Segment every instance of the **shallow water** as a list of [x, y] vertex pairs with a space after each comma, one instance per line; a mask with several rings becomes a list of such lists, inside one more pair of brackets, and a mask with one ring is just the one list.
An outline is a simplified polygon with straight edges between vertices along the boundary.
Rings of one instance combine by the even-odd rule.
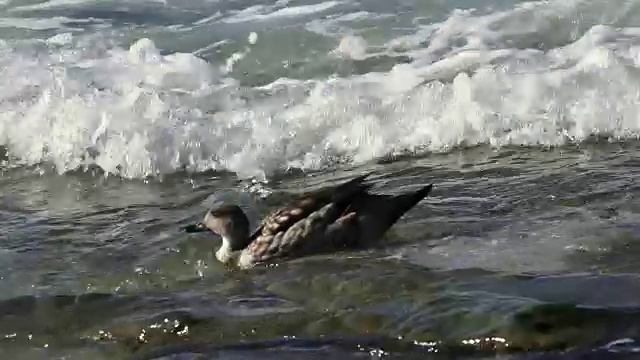
[[[0, 0], [0, 213], [0, 353], [4, 358], [35, 359], [212, 358], [330, 358], [618, 359], [636, 356], [638, 335], [640, 206], [635, 202], [639, 194], [640, 34], [640, 1], [626, 0], [614, 6], [604, 1], [336, 1], [188, 1]], [[398, 193], [432, 182], [435, 190], [396, 224], [380, 245], [370, 249], [305, 258], [244, 272], [226, 269], [213, 258], [218, 238], [180, 233], [180, 226], [200, 219], [214, 201], [238, 202], [251, 212], [253, 222], [301, 192], [336, 183], [372, 170], [377, 192]]]
[[[443, 155], [409, 159], [306, 175], [288, 175], [261, 187], [272, 192], [266, 199], [246, 189], [248, 183], [226, 174], [172, 175], [160, 181], [121, 180], [83, 173], [44, 176], [31, 167], [11, 170], [2, 173], [2, 199], [3, 242], [2, 267], [2, 349], [7, 354], [20, 353], [25, 359], [68, 355], [72, 358], [116, 358], [170, 344], [206, 344], [210, 346], [291, 337], [310, 339], [301, 356], [312, 359], [320, 353], [345, 358], [369, 353], [376, 345], [398, 350], [389, 354], [422, 357], [438, 348], [444, 359], [453, 354], [478, 357], [494, 354], [603, 344], [636, 334], [640, 288], [635, 247], [640, 214], [634, 200], [640, 192], [634, 180], [637, 143], [565, 147], [553, 150], [476, 148]], [[224, 269], [212, 255], [218, 239], [180, 233], [180, 226], [200, 218], [215, 193], [218, 200], [242, 202], [260, 215], [301, 190], [331, 184], [372, 169], [377, 191], [395, 193], [432, 181], [435, 185], [432, 195], [409, 212], [388, 235], [384, 246], [369, 250], [306, 258], [243, 272]], [[320, 337], [361, 336], [351, 344], [313, 344]], [[238, 358], [263, 358], [261, 350], [231, 349]], [[496, 338], [483, 344], [463, 345], [462, 340]], [[280, 351], [292, 357], [298, 350], [269, 349], [272, 357]], [[388, 340], [370, 340], [377, 335]]]

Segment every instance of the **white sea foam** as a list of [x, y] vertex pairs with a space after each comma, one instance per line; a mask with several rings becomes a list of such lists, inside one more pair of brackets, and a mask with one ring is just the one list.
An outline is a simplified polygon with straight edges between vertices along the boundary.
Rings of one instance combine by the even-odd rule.
[[211, 15], [194, 22], [194, 25], [201, 25], [213, 22], [218, 20], [223, 16], [221, 12], [219, 11], [218, 10], [215, 14]]
[[276, 7], [257, 5], [246, 9], [230, 17], [221, 20], [222, 22], [229, 23], [234, 23], [254, 21], [260, 21], [269, 19], [273, 19], [281, 17], [290, 17], [307, 15], [324, 11], [334, 7], [341, 3], [337, 1], [328, 1], [311, 5], [285, 7], [274, 11], [270, 11]]
[[323, 35], [340, 35], [346, 33], [352, 32], [349, 26], [354, 23], [367, 20], [379, 20], [396, 16], [393, 14], [385, 14], [373, 13], [365, 11], [358, 11], [352, 13], [328, 15], [323, 19], [315, 19], [311, 21], [306, 25], [306, 29], [313, 32]]
[[[614, 23], [640, 1], [625, 2], [626, 6], [602, 8], [590, 1], [574, 1], [533, 3], [489, 15], [478, 15], [471, 11], [456, 11], [443, 23], [421, 27], [413, 34], [387, 43], [388, 54], [406, 53], [415, 61], [397, 65], [390, 71], [348, 77], [307, 80], [282, 79], [258, 89], [243, 89], [222, 64], [210, 64], [190, 53], [161, 54], [152, 41], [141, 38], [127, 49], [77, 37], [54, 42], [0, 43], [0, 134], [0, 145], [8, 146], [11, 156], [27, 165], [51, 161], [60, 172], [93, 163], [110, 172], [133, 178], [174, 171], [183, 167], [193, 170], [228, 169], [244, 175], [258, 175], [290, 167], [321, 168], [338, 159], [361, 163], [388, 154], [409, 151], [447, 151], [453, 147], [478, 144], [507, 145], [559, 145], [597, 135], [626, 139], [640, 136], [640, 29], [598, 25], [599, 20]], [[533, 45], [554, 43], [559, 37], [561, 45], [538, 51]], [[551, 20], [559, 16], [567, 17], [560, 24]], [[600, 13], [595, 20], [584, 14]], [[366, 44], [357, 53], [363, 55]]]
[[28, 5], [16, 6], [8, 10], [11, 12], [16, 12], [37, 10], [41, 10], [58, 8], [67, 7], [72, 7], [86, 4], [90, 2], [90, 0], [50, 0], [34, 4]]
[[8, 18], [0, 18], [0, 28], [19, 28], [33, 30], [42, 30], [63, 29], [66, 31], [73, 29], [73, 28], [65, 26], [65, 23], [73, 21], [77, 23], [82, 21], [80, 21], [63, 17], [53, 17], [44, 19], [12, 18]]
[[356, 60], [360, 60], [366, 58], [367, 44], [366, 40], [359, 36], [351, 35], [347, 35], [341, 39], [340, 43], [337, 48], [333, 52], [339, 56]]
[[[25, 5], [20, 5], [12, 7], [7, 11], [12, 12], [23, 12], [43, 10], [47, 10], [67, 8], [74, 9], [91, 6], [96, 2], [93, 0], [48, 0], [40, 3]], [[125, 0], [119, 2], [123, 5], [128, 3], [138, 5], [145, 3], [156, 4], [166, 4], [166, 0]]]

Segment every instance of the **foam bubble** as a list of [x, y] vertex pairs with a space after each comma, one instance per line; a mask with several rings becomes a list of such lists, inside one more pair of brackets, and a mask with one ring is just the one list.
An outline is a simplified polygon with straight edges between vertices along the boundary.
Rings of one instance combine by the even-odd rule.
[[345, 35], [341, 40], [338, 46], [334, 51], [334, 53], [340, 56], [356, 60], [363, 60], [366, 56], [367, 46], [367, 42], [362, 37], [353, 35]]
[[73, 37], [72, 33], [71, 33], [65, 32], [67, 33], [60, 33], [53, 36], [45, 40], [49, 44], [63, 45], [70, 44], [72, 41]]
[[252, 32], [249, 34], [248, 41], [249, 43], [253, 45], [254, 44], [257, 42], [258, 38], [258, 36], [256, 32]]

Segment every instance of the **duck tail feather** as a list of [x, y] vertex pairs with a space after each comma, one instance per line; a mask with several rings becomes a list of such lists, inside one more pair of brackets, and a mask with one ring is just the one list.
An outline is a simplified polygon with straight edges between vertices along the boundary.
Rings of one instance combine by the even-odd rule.
[[354, 206], [354, 210], [362, 216], [368, 223], [367, 235], [372, 237], [380, 235], [392, 226], [407, 212], [416, 205], [423, 199], [430, 194], [432, 187], [432, 183], [416, 191], [399, 195], [386, 195], [366, 194], [358, 198]]

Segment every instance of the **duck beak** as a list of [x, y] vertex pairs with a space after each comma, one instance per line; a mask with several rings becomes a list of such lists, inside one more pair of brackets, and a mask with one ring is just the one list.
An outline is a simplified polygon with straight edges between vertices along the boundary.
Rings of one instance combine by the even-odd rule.
[[209, 230], [203, 223], [199, 222], [197, 223], [188, 225], [183, 227], [182, 229], [187, 233], [196, 233], [200, 232], [209, 231]]

